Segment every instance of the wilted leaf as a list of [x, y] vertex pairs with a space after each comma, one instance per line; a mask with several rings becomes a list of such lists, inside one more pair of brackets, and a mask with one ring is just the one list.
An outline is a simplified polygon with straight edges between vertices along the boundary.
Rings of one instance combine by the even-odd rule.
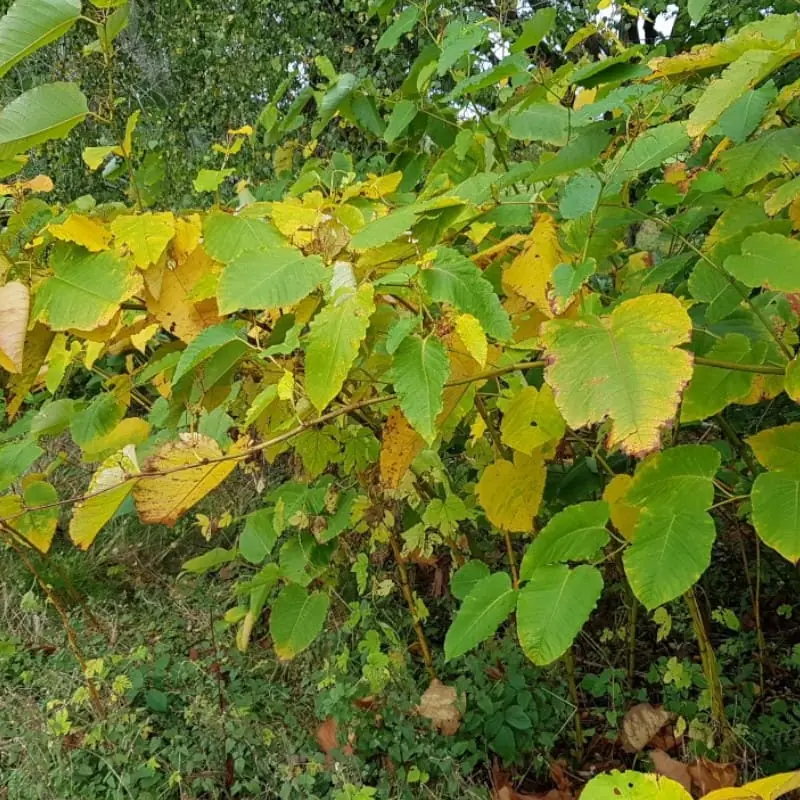
[[713, 791], [734, 786], [738, 779], [738, 769], [734, 763], [720, 763], [712, 761], [706, 758], [701, 757], [688, 767], [695, 790], [704, 796]]
[[455, 735], [461, 725], [462, 711], [459, 706], [459, 700], [457, 691], [454, 687], [446, 685], [434, 678], [422, 696], [421, 701], [417, 708], [417, 713], [422, 717], [431, 721], [434, 727], [444, 735], [449, 736]]
[[382, 483], [389, 489], [397, 489], [415, 457], [424, 449], [425, 441], [415, 429], [410, 425], [399, 407], [394, 407], [388, 415], [384, 425], [381, 437], [380, 466], [380, 474]]
[[623, 717], [620, 738], [621, 743], [627, 753], [636, 753], [644, 749], [661, 729], [675, 718], [674, 714], [667, 711], [661, 706], [654, 706], [649, 703], [640, 703], [628, 709]]
[[688, 791], [692, 789], [692, 779], [687, 765], [671, 757], [665, 751], [657, 749], [647, 753], [652, 762], [654, 770], [657, 774], [668, 778], [678, 783]]
[[25, 341], [28, 323], [30, 300], [28, 287], [22, 283], [15, 281], [6, 284], [0, 288], [0, 368], [13, 373], [22, 373]]

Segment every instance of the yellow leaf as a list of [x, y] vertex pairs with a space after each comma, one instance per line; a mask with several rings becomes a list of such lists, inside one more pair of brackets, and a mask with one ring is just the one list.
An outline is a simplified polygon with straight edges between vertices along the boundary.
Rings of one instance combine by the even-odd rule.
[[161, 326], [157, 323], [146, 326], [140, 331], [131, 335], [130, 340], [134, 347], [141, 353], [145, 354], [145, 349], [147, 344], [158, 331]]
[[23, 358], [25, 338], [28, 324], [30, 301], [29, 289], [26, 285], [15, 281], [0, 287], [0, 368], [13, 373], [21, 373], [23, 366]]
[[294, 395], [295, 379], [293, 373], [285, 369], [277, 385], [277, 395], [279, 399], [285, 401], [292, 400]]
[[72, 360], [72, 349], [68, 344], [67, 336], [63, 334], [57, 334], [53, 341], [47, 355], [47, 370], [45, 374], [45, 385], [47, 389], [51, 394], [55, 394], [62, 381], [68, 366]]
[[24, 188], [33, 193], [49, 193], [55, 188], [52, 180], [49, 176], [43, 175], [37, 175], [37, 176], [28, 181], [24, 184]]
[[228, 134], [232, 136], [251, 136], [253, 133], [253, 129], [251, 125], [245, 125], [235, 129], [229, 129]]
[[202, 222], [199, 214], [195, 213], [183, 218], [183, 217], [175, 219], [175, 235], [172, 242], [172, 251], [177, 262], [183, 262], [196, 249], [200, 242], [202, 231]]
[[503, 274], [503, 283], [536, 306], [538, 310], [549, 317], [553, 316], [548, 299], [548, 288], [553, 270], [564, 259], [559, 245], [555, 220], [550, 215], [542, 214], [537, 220], [529, 239], [528, 247], [519, 255], [514, 260]]
[[73, 543], [82, 550], [87, 550], [105, 524], [112, 518], [134, 487], [135, 481], [130, 479], [131, 475], [138, 473], [133, 446], [123, 452], [117, 453], [104, 461], [93, 475], [86, 492], [86, 498], [75, 505], [69, 529], [69, 535]]
[[83, 461], [88, 462], [97, 461], [105, 457], [110, 453], [117, 452], [130, 445], [138, 445], [146, 441], [150, 433], [150, 425], [146, 420], [136, 417], [129, 417], [121, 420], [108, 434], [92, 440], [83, 447]]
[[558, 443], [564, 435], [566, 428], [565, 422], [555, 403], [552, 389], [545, 383], [539, 391], [533, 386], [524, 387], [509, 399], [497, 402], [504, 414], [501, 426], [501, 435], [503, 443], [516, 450], [530, 456], [540, 448]]
[[461, 314], [456, 319], [455, 325], [457, 334], [463, 343], [467, 351], [481, 366], [485, 366], [488, 354], [488, 345], [485, 333], [481, 325], [480, 321], [470, 314]]
[[121, 148], [114, 146], [91, 146], [84, 148], [82, 154], [83, 160], [92, 171], [96, 170], [101, 166], [108, 156], [112, 154], [122, 156], [124, 155]]
[[37, 380], [41, 369], [44, 363], [54, 337], [54, 333], [44, 325], [37, 323], [27, 335], [25, 345], [21, 371], [10, 379], [8, 385], [11, 398], [8, 404], [8, 418], [12, 419], [20, 408], [28, 392]]
[[175, 269], [165, 266], [161, 275], [159, 290], [157, 294], [148, 285], [145, 297], [148, 310], [161, 324], [163, 328], [187, 343], [193, 340], [200, 332], [220, 322], [216, 300], [212, 298], [198, 302], [192, 302], [188, 298], [198, 283], [212, 274], [216, 266], [202, 248], [196, 248], [186, 260], [177, 264]]
[[776, 800], [791, 791], [800, 789], [800, 771], [782, 773], [748, 783], [740, 787], [732, 787], [715, 790], [705, 795], [702, 800]]
[[514, 453], [514, 464], [504, 459], [497, 460], [485, 469], [476, 487], [477, 497], [489, 521], [499, 529], [514, 532], [531, 532], [533, 525], [533, 519], [539, 509], [543, 494], [546, 477], [546, 468], [541, 457], [530, 457], [520, 453]]
[[310, 241], [310, 234], [303, 233], [312, 230], [320, 220], [320, 215], [317, 209], [304, 206], [297, 201], [274, 202], [271, 211], [273, 224], [282, 234], [298, 245], [307, 243], [306, 238]]
[[466, 232], [467, 236], [473, 244], [477, 245], [481, 243], [492, 229], [496, 228], [496, 223], [477, 222], [472, 224]]
[[111, 222], [111, 228], [118, 243], [131, 253], [138, 268], [144, 269], [151, 264], [157, 263], [175, 234], [176, 228], [174, 215], [170, 212], [147, 212], [142, 214], [120, 215]]
[[390, 195], [396, 191], [403, 178], [403, 174], [400, 170], [389, 174], [378, 177], [373, 175], [369, 175], [369, 180], [364, 183], [365, 188], [363, 192], [364, 196], [370, 199], [380, 200], [386, 195]]
[[618, 531], [630, 542], [633, 538], [633, 533], [642, 509], [628, 503], [626, 499], [628, 492], [633, 481], [633, 477], [626, 474], [620, 474], [613, 477], [604, 490], [603, 499], [609, 504], [611, 521]]
[[84, 247], [91, 252], [99, 252], [109, 248], [112, 237], [112, 233], [104, 227], [104, 225], [96, 220], [80, 214], [72, 214], [62, 223], [49, 225], [48, 229], [51, 234], [58, 239], [74, 243]]
[[59, 518], [58, 495], [55, 489], [51, 484], [41, 480], [32, 480], [24, 487], [21, 507], [32, 509], [37, 508], [41, 510], [29, 511], [21, 516], [15, 521], [14, 526], [35, 548], [44, 553], [48, 552], [54, 536]]
[[[143, 522], [173, 526], [181, 516], [220, 484], [235, 468], [238, 461], [232, 458], [218, 463], [206, 463], [223, 457], [223, 453], [216, 441], [205, 435], [183, 433], [179, 440], [167, 443], [145, 463], [143, 473], [166, 473], [157, 476], [140, 478], [134, 490], [134, 498], [139, 515]], [[237, 442], [231, 450], [231, 455], [237, 451]]]
[[126, 127], [122, 145], [122, 154], [127, 158], [131, 156], [133, 152], [133, 136], [141, 114], [141, 109], [136, 109], [128, 118], [126, 122]]
[[381, 482], [388, 488], [394, 489], [398, 488], [412, 462], [425, 446], [424, 440], [408, 422], [399, 407], [394, 407], [385, 421], [381, 438], [380, 465]]

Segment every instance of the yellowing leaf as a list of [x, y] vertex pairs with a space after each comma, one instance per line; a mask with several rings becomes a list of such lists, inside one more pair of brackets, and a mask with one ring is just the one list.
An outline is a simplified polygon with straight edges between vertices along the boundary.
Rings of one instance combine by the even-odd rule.
[[503, 282], [515, 292], [534, 304], [545, 316], [552, 317], [547, 291], [553, 270], [563, 259], [558, 239], [555, 221], [550, 215], [542, 214], [538, 218], [529, 238], [528, 247], [519, 255], [514, 260], [503, 274]]
[[456, 332], [463, 343], [467, 351], [473, 359], [482, 366], [485, 366], [488, 354], [488, 345], [485, 332], [479, 320], [470, 314], [460, 314], [456, 319]]
[[129, 417], [121, 420], [109, 433], [92, 440], [82, 447], [84, 461], [89, 462], [98, 460], [110, 453], [118, 451], [129, 445], [137, 445], [146, 441], [150, 433], [150, 424], [144, 419], [136, 417]]
[[380, 466], [381, 481], [387, 488], [394, 489], [398, 487], [413, 461], [425, 445], [424, 439], [410, 424], [399, 407], [394, 407], [386, 419], [381, 437]]
[[558, 407], [570, 428], [578, 428], [611, 418], [612, 426], [608, 441], [609, 449], [618, 446], [629, 455], [642, 456], [660, 447], [660, 431], [674, 418], [682, 390], [693, 374], [691, 355], [677, 347], [690, 339], [691, 322], [681, 302], [671, 295], [655, 294], [642, 296], [623, 302], [607, 318], [588, 315], [576, 320], [553, 320], [544, 324], [542, 337], [550, 362], [546, 370], [546, 380], [553, 387]]
[[133, 489], [136, 482], [128, 477], [138, 472], [135, 460], [135, 451], [126, 449], [128, 451], [115, 454], [102, 463], [92, 477], [86, 492], [87, 497], [75, 505], [68, 533], [73, 543], [82, 550], [87, 550], [103, 527], [113, 516]]
[[641, 513], [641, 508], [627, 502], [627, 495], [633, 481], [633, 477], [626, 474], [618, 474], [612, 479], [605, 488], [603, 498], [609, 505], [611, 521], [618, 531], [630, 542], [633, 538], [633, 533]]
[[83, 160], [91, 171], [96, 171], [111, 154], [123, 156], [121, 148], [113, 146], [90, 146], [83, 149], [82, 156]]
[[28, 323], [30, 301], [28, 287], [24, 284], [15, 281], [0, 287], [0, 368], [13, 373], [20, 373], [23, 368], [23, 357], [25, 340]]
[[118, 244], [131, 253], [137, 266], [142, 269], [158, 262], [175, 234], [176, 228], [174, 215], [170, 212], [147, 212], [140, 214], [118, 216], [111, 222], [111, 228]]
[[514, 463], [503, 459], [496, 461], [485, 469], [476, 487], [478, 499], [489, 520], [495, 527], [512, 532], [531, 532], [533, 525], [533, 517], [537, 514], [542, 499], [546, 476], [546, 469], [542, 457], [530, 457], [517, 452], [514, 457]]
[[[140, 478], [134, 490], [134, 498], [138, 512], [143, 522], [173, 526], [181, 516], [220, 484], [235, 468], [237, 461], [233, 458], [217, 463], [205, 463], [222, 457], [223, 453], [216, 441], [204, 434], [181, 434], [179, 440], [168, 443], [144, 463], [143, 474], [162, 472], [167, 474]], [[232, 455], [236, 452], [234, 444]]]
[[81, 214], [71, 214], [65, 221], [59, 224], [52, 224], [48, 226], [49, 232], [58, 239], [74, 243], [84, 247], [91, 252], [98, 252], [109, 249], [113, 234], [105, 228], [103, 224], [96, 220]]
[[227, 133], [231, 136], [251, 136], [253, 133], [253, 127], [249, 125], [245, 125], [235, 129], [229, 129]]
[[545, 384], [540, 391], [532, 386], [524, 387], [509, 400], [499, 401], [498, 404], [504, 413], [501, 428], [502, 441], [515, 450], [530, 455], [536, 450], [550, 444], [557, 444], [564, 435], [566, 428], [565, 422], [555, 403], [551, 388]]
[[[304, 236], [298, 236], [299, 232], [304, 231], [310, 232], [322, 218], [317, 209], [304, 206], [299, 201], [291, 202], [287, 201], [272, 203], [272, 221], [276, 228], [285, 236], [293, 240], [295, 244], [300, 245], [307, 243]], [[310, 242], [310, 233], [308, 239]]]
[[54, 333], [48, 328], [41, 324], [36, 324], [28, 334], [26, 338], [22, 364], [22, 368], [18, 374], [14, 374], [9, 381], [8, 386], [10, 397], [7, 410], [8, 418], [12, 419], [20, 408], [28, 392], [37, 380], [54, 338]]
[[702, 800], [776, 800], [791, 791], [800, 790], [800, 771], [776, 774], [756, 781], [750, 782], [740, 787], [729, 787], [712, 791], [704, 796]]
[[199, 214], [195, 213], [185, 217], [180, 217], [175, 219], [175, 233], [172, 243], [172, 251], [177, 262], [183, 262], [197, 247], [200, 241], [202, 233], [202, 222]]
[[39, 480], [34, 480], [26, 485], [23, 494], [24, 507], [31, 509], [40, 508], [28, 512], [19, 517], [14, 523], [17, 530], [38, 550], [45, 553], [49, 550], [56, 530], [59, 514], [59, 508], [55, 505], [58, 501], [58, 495], [54, 487], [49, 483]]

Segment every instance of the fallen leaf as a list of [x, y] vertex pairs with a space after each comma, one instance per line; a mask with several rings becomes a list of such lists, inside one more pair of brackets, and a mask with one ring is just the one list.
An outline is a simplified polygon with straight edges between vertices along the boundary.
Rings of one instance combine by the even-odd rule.
[[645, 748], [662, 727], [673, 719], [673, 715], [662, 708], [653, 706], [648, 703], [642, 703], [634, 706], [627, 711], [623, 719], [620, 741], [626, 752], [635, 753]]
[[315, 733], [315, 737], [320, 748], [324, 753], [329, 764], [332, 764], [335, 752], [340, 752], [347, 756], [353, 755], [353, 750], [352, 746], [348, 741], [342, 749], [338, 739], [338, 725], [334, 717], [328, 717], [320, 724]]
[[652, 762], [654, 770], [657, 774], [667, 777], [681, 784], [687, 791], [691, 791], [692, 779], [689, 769], [687, 765], [671, 757], [662, 750], [657, 749], [650, 752], [649, 756]]
[[417, 711], [420, 716], [430, 720], [433, 724], [442, 734], [447, 736], [454, 735], [459, 729], [461, 722], [461, 711], [458, 705], [458, 696], [455, 688], [444, 684], [437, 679], [433, 679], [421, 698], [421, 702], [417, 707]]
[[714, 790], [734, 786], [738, 778], [738, 769], [734, 763], [718, 763], [705, 758], [699, 758], [687, 768], [696, 791], [702, 796]]

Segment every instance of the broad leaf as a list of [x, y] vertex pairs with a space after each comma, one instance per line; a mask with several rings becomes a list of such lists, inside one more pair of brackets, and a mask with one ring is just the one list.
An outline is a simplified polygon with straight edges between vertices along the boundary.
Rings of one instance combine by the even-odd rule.
[[686, 508], [687, 497], [683, 497], [672, 507], [661, 504], [650, 508], [646, 506], [634, 531], [632, 544], [623, 555], [626, 576], [635, 595], [648, 609], [653, 609], [679, 596], [693, 586], [710, 564], [712, 547], [715, 539], [715, 524], [710, 514], [693, 507]]
[[138, 267], [143, 269], [159, 261], [176, 232], [175, 219], [171, 212], [147, 213], [117, 216], [111, 223], [111, 229], [115, 236], [117, 243], [130, 253]]
[[243, 558], [253, 564], [260, 564], [270, 554], [277, 540], [278, 536], [273, 524], [273, 508], [263, 508], [248, 514], [245, 520], [245, 525], [239, 537], [239, 550]]
[[394, 355], [392, 370], [392, 380], [399, 399], [401, 408], [408, 421], [427, 442], [431, 443], [436, 436], [436, 420], [443, 407], [443, 391], [450, 369], [449, 361], [442, 342], [433, 336], [423, 339], [417, 336], [409, 336], [401, 343]]
[[370, 318], [375, 309], [373, 288], [371, 284], [364, 284], [356, 291], [341, 289], [337, 294], [313, 320], [306, 345], [305, 388], [309, 398], [318, 410], [322, 410], [341, 390], [344, 382], [357, 356], [368, 329]]
[[512, 329], [510, 320], [491, 284], [472, 261], [454, 250], [444, 247], [437, 249], [435, 260], [420, 273], [420, 280], [433, 301], [448, 303], [466, 314], [470, 314], [479, 320], [487, 334], [497, 339], [506, 340], [511, 338]]
[[281, 660], [291, 660], [310, 645], [322, 630], [329, 608], [329, 599], [327, 595], [320, 592], [307, 593], [306, 589], [296, 585], [287, 585], [272, 604], [269, 625], [276, 653]]
[[109, 434], [119, 423], [125, 415], [125, 407], [113, 393], [108, 392], [96, 396], [87, 407], [74, 416], [71, 423], [71, 434], [74, 442], [82, 448], [90, 444], [94, 441]]
[[425, 441], [415, 429], [410, 424], [399, 407], [394, 407], [387, 417], [381, 435], [381, 446], [379, 464], [381, 483], [387, 488], [396, 489], [406, 474], [414, 459], [425, 448]]
[[734, 194], [739, 194], [750, 185], [773, 173], [783, 173], [800, 164], [800, 128], [794, 127], [764, 133], [755, 140], [737, 146], [723, 153], [720, 157], [719, 163], [727, 188]]
[[75, 84], [59, 82], [47, 84], [28, 90], [0, 110], [0, 160], [11, 158], [48, 140], [64, 137], [89, 114], [86, 98]]
[[793, 472], [768, 472], [758, 475], [753, 485], [751, 496], [753, 523], [761, 540], [795, 565], [800, 559], [800, 460], [795, 459]]
[[506, 572], [499, 572], [484, 578], [474, 586], [464, 600], [446, 634], [444, 645], [445, 659], [449, 661], [462, 655], [495, 633], [499, 626], [505, 621], [516, 605], [517, 592], [513, 589], [510, 578]]
[[[134, 490], [134, 498], [138, 512], [143, 522], [174, 526], [179, 517], [219, 485], [235, 468], [237, 461], [233, 458], [208, 464], [223, 457], [222, 449], [211, 437], [195, 434], [180, 434], [180, 439], [163, 445], [144, 465], [142, 471], [145, 476], [154, 473], [166, 473], [140, 479]], [[235, 450], [228, 455], [235, 455]]]
[[537, 568], [555, 563], [587, 560], [595, 556], [608, 542], [610, 537], [606, 526], [609, 516], [609, 508], [607, 502], [595, 501], [572, 505], [555, 515], [537, 535], [526, 551], [520, 569], [520, 580], [528, 580]]
[[25, 340], [28, 325], [30, 302], [29, 288], [24, 284], [16, 280], [0, 287], [0, 369], [4, 369], [9, 372], [18, 373], [22, 372]]
[[490, 575], [490, 570], [486, 563], [477, 559], [472, 559], [459, 568], [452, 576], [450, 580], [450, 590], [452, 595], [457, 599], [463, 601], [478, 583]]
[[800, 423], [791, 423], [791, 424], [765, 429], [747, 439], [747, 443], [752, 449], [758, 460], [766, 469], [781, 471], [795, 471], [800, 469]]
[[690, 143], [685, 122], [671, 122], [643, 131], [629, 147], [621, 151], [620, 156], [609, 164], [606, 174], [606, 179], [609, 185], [608, 191], [612, 193], [618, 190], [623, 184], [636, 178], [643, 173], [660, 166], [668, 159], [687, 149]]
[[516, 452], [513, 463], [504, 459], [498, 460], [486, 467], [476, 487], [476, 493], [489, 521], [499, 529], [514, 532], [528, 532], [532, 529], [534, 516], [538, 513], [542, 498], [546, 479], [546, 469], [541, 457], [530, 457]]
[[5, 518], [12, 517], [11, 523], [24, 538], [39, 551], [45, 553], [50, 549], [59, 518], [58, 493], [50, 483], [40, 480], [33, 480], [24, 487], [22, 499], [17, 495], [10, 495], [0, 498], [0, 516]]
[[231, 358], [235, 360], [247, 351], [249, 346], [241, 336], [239, 330], [229, 323], [224, 323], [205, 330], [192, 340], [183, 352], [173, 374], [172, 382], [175, 386], [182, 378], [193, 371], [197, 366], [210, 358], [225, 348], [230, 352]]
[[515, 111], [506, 122], [506, 128], [511, 138], [516, 139], [538, 141], [559, 146], [566, 145], [569, 137], [570, 123], [570, 113], [568, 109], [558, 103], [535, 103], [521, 110]]
[[400, 137], [416, 116], [418, 112], [417, 106], [413, 101], [407, 100], [400, 100], [394, 107], [388, 121], [383, 137], [387, 144], [392, 144], [396, 139]]
[[81, 16], [81, 0], [16, 0], [0, 21], [0, 78], [4, 75], [16, 64], [39, 49], [56, 40], [66, 33]]
[[571, 569], [565, 565], [539, 567], [531, 574], [529, 582], [519, 593], [517, 607], [517, 627], [520, 644], [526, 655], [537, 665], [542, 666], [552, 663], [566, 652], [595, 608], [603, 589], [603, 580], [599, 571], [592, 566], [584, 565]]
[[525, 386], [508, 399], [501, 398], [498, 402], [498, 406], [503, 412], [501, 427], [501, 436], [503, 443], [517, 451], [530, 455], [540, 448], [558, 443], [562, 438], [566, 430], [566, 425], [555, 403], [552, 389], [545, 383], [539, 391], [534, 386]]
[[800, 292], [800, 242], [778, 234], [759, 232], [750, 236], [742, 243], [740, 255], [730, 255], [724, 262], [725, 269], [744, 284], [751, 287], [760, 287], [786, 292]]
[[677, 347], [689, 339], [691, 323], [680, 301], [671, 295], [660, 294], [642, 296], [622, 303], [607, 317], [585, 316], [576, 321], [561, 319], [547, 322], [543, 327], [543, 339], [550, 361], [545, 378], [555, 391], [557, 404], [568, 425], [575, 429], [611, 418], [612, 426], [608, 441], [608, 448], [618, 446], [629, 454], [641, 456], [660, 447], [660, 430], [673, 419], [677, 409], [680, 393], [692, 374], [691, 356]]
[[282, 247], [274, 249], [247, 252], [234, 258], [225, 269], [220, 279], [217, 294], [220, 314], [229, 314], [242, 309], [266, 310], [292, 305], [311, 293], [323, 280], [327, 273], [319, 256], [306, 256], [294, 248]]
[[244, 253], [259, 250], [271, 250], [286, 246], [286, 241], [271, 224], [263, 220], [219, 212], [212, 212], [205, 217], [203, 229], [205, 251], [213, 258], [223, 263], [228, 263]]
[[87, 497], [75, 505], [69, 528], [69, 536], [73, 543], [82, 550], [87, 550], [106, 523], [111, 519], [134, 488], [135, 482], [129, 478], [138, 472], [137, 466], [130, 454], [118, 453], [104, 461], [93, 475], [86, 492]]
[[681, 784], [662, 775], [641, 773], [632, 771], [619, 772], [615, 770], [610, 773], [598, 775], [588, 782], [582, 794], [583, 800], [607, 800], [612, 797], [616, 800], [691, 800], [691, 796]]
[[0, 492], [5, 491], [27, 471], [38, 459], [45, 452], [37, 444], [26, 439], [17, 442], [9, 443], [0, 447]]

